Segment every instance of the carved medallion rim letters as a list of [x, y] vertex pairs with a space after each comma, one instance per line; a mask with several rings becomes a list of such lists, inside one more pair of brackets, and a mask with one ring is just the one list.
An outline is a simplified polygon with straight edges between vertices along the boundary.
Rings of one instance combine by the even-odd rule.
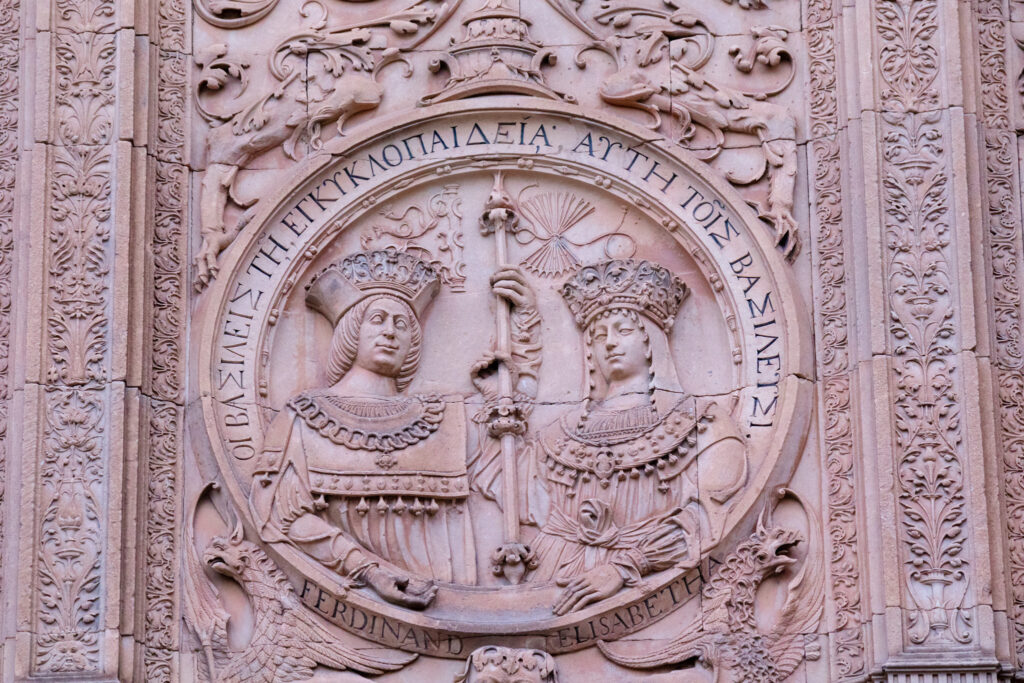
[[[376, 144], [417, 131], [416, 126], [454, 126], [475, 118], [491, 122], [522, 119], [525, 112], [538, 121], [552, 121], [607, 132], [662, 163], [667, 178], [675, 169], [694, 182], [689, 189], [702, 192], [738, 219], [743, 238], [729, 245], [761, 269], [758, 273], [775, 294], [773, 308], [779, 323], [778, 338], [784, 357], [778, 369], [776, 418], [749, 484], [727, 516], [725, 539], [749, 522], [769, 491], [788, 480], [796, 466], [807, 435], [812, 405], [810, 324], [791, 271], [754, 214], [734, 190], [708, 172], [684, 150], [672, 148], [645, 129], [596, 121], [574, 106], [522, 97], [519, 108], [482, 99], [478, 102], [436, 105], [380, 122], [358, 137], [344, 138], [345, 149], [307, 159], [296, 171], [291, 183], [260, 203], [260, 211], [224, 255], [221, 275], [200, 298], [201, 341], [198, 348], [200, 407], [205, 415], [208, 435], [228, 492], [239, 510], [248, 511], [248, 497], [230, 453], [227, 439], [215, 415], [218, 402], [216, 370], [226, 315], [244, 272], [272, 225], [333, 165], [345, 163]], [[244, 352], [254, 370], [265, 355], [266, 343], [288, 292], [307, 283], [315, 256], [349, 223], [351, 217], [379, 204], [388, 193], [430, 183], [453, 182], [462, 174], [507, 170], [550, 175], [562, 172], [585, 175], [602, 191], [628, 192], [699, 264], [726, 316], [731, 310], [733, 325], [748, 331], [752, 323], [735, 319], [750, 303], [739, 296], [744, 285], [725, 281], [736, 276], [728, 255], [714, 255], [707, 247], [711, 239], [685, 222], [680, 209], [689, 192], [680, 197], [663, 195], [658, 187], [642, 187], [643, 173], [609, 172], [606, 164], [573, 157], [571, 144], [545, 152], [500, 152], [492, 146], [447, 151], [443, 157], [422, 158], [406, 173], [385, 173], [352, 192], [304, 229], [300, 247], [267, 283], [262, 313], [253, 313], [253, 331]], [[442, 657], [463, 657], [475, 638], [501, 633], [546, 638], [548, 652], [569, 651], [593, 645], [597, 639], [559, 643], [558, 629], [574, 628], [656, 596], [670, 596], [698, 570], [678, 568], [652, 574], [643, 587], [627, 590], [608, 600], [565, 616], [501, 609], [500, 604], [514, 605], [525, 593], [546, 591], [556, 594], [555, 584], [494, 588], [440, 583], [437, 600], [427, 612], [417, 613], [375, 600], [290, 545], [276, 543], [268, 548], [310, 608], [338, 612], [338, 604], [411, 627], [460, 637], [458, 652], [388, 638], [383, 632], [374, 638], [387, 644]], [[757, 365], [749, 340], [739, 346], [738, 369]], [[652, 615], [629, 632], [642, 629], [675, 609], [675, 605], [656, 618]], [[740, 387], [753, 386], [748, 368]], [[493, 623], [496, 612], [515, 620]], [[241, 402], [254, 409], [259, 401], [247, 398]], [[256, 382], [260, 372], [253, 372], [247, 381]], [[255, 456], [261, 436], [250, 447]], [[352, 630], [342, 619], [334, 622]], [[248, 387], [251, 396], [260, 389]]]

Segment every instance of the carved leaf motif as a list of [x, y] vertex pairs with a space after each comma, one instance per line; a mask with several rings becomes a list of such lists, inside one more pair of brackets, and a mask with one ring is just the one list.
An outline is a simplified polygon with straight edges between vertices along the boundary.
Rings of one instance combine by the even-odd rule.
[[97, 628], [99, 615], [102, 535], [97, 487], [102, 478], [104, 394], [100, 391], [80, 389], [51, 389], [46, 394], [47, 418], [43, 462], [41, 466], [43, 512], [41, 526], [37, 581], [41, 629], [36, 640], [36, 670], [56, 673], [91, 671], [98, 667], [99, 641]]
[[844, 221], [841, 177], [842, 157], [838, 135], [840, 128], [836, 87], [835, 8], [831, 0], [812, 0], [806, 4], [809, 26], [807, 30], [808, 70], [810, 75], [809, 112], [813, 141], [810, 146], [814, 166], [813, 195], [816, 238], [812, 246], [816, 254], [815, 315], [823, 336], [816, 350], [823, 392], [825, 468], [828, 502], [828, 527], [831, 594], [837, 629], [831, 640], [837, 672], [844, 678], [856, 678], [865, 671], [865, 645], [861, 624], [857, 518], [848, 346]]
[[[581, 5], [571, 9], [562, 1], [555, 6], [595, 39], [577, 54], [576, 65], [586, 69], [585, 51], [598, 49], [614, 59], [617, 71], [608, 77], [598, 94], [608, 104], [642, 110], [651, 117], [649, 124], [707, 162], [718, 157], [725, 147], [727, 131], [757, 137], [765, 160], [753, 173], [725, 171], [725, 177], [737, 186], [751, 185], [767, 176], [768, 191], [759, 215], [774, 227], [776, 243], [791, 260], [799, 251], [798, 226], [792, 213], [796, 167], [796, 123], [788, 110], [766, 100], [788, 88], [796, 72], [784, 42], [788, 31], [774, 26], [757, 27], [751, 32], [755, 42], [746, 50], [737, 47], [730, 50], [737, 72], [750, 73], [756, 63], [774, 71], [787, 64], [778, 81], [756, 91], [747, 91], [705, 76], [701, 70], [714, 54], [715, 38], [701, 17], [688, 11], [642, 7], [627, 0], [606, 0], [595, 10], [589, 24]], [[664, 60], [670, 63], [667, 70], [651, 68]]]
[[916, 609], [908, 616], [908, 635], [915, 644], [948, 637], [964, 643], [973, 639], [968, 616], [961, 608], [968, 582], [968, 562], [964, 555], [966, 521], [960, 443], [959, 398], [954, 380], [957, 368], [949, 340], [955, 337], [948, 251], [949, 181], [944, 169], [945, 152], [938, 113], [912, 114], [883, 114], [886, 146], [884, 157], [886, 171], [883, 181], [887, 211], [885, 226], [890, 258], [888, 269], [895, 397], [894, 415], [899, 452], [897, 466], [907, 566], [905, 580]]
[[932, 40], [938, 28], [937, 7], [935, 0], [879, 0], [875, 6], [877, 31], [884, 42], [879, 54], [881, 76], [888, 87], [882, 93], [883, 104], [898, 111], [919, 111], [938, 104], [939, 93], [933, 86], [938, 73], [938, 51]]
[[[19, 131], [19, 107], [21, 99], [18, 77], [20, 62], [21, 3], [15, 1], [0, 3], [0, 509], [5, 509], [5, 500], [8, 448], [8, 404], [11, 394], [9, 368], [12, 293], [11, 284], [14, 237], [15, 182], [18, 157]], [[5, 542], [5, 519], [0, 514], [0, 546]], [[4, 590], [4, 580], [0, 575], [0, 595]]]
[[[1021, 341], [1020, 243], [1021, 239], [1020, 210], [1014, 177], [1017, 172], [1016, 141], [1011, 120], [1011, 84], [1005, 48], [1011, 39], [1021, 48], [1020, 35], [1013, 29], [1002, 2], [979, 0], [975, 19], [978, 30], [978, 54], [981, 98], [979, 116], [983, 124], [986, 193], [985, 220], [991, 277], [988, 298], [994, 329], [993, 362], [996, 372], [1001, 451], [1004, 470], [1004, 503], [1012, 600], [1011, 617], [1014, 623], [1014, 645], [1018, 669], [1024, 662], [1024, 377]], [[1010, 3], [1011, 12], [1023, 8], [1019, 0]], [[1021, 78], [1018, 74], [1017, 85], [1019, 95]]]
[[38, 476], [40, 510], [35, 586], [38, 596], [30, 670], [34, 676], [61, 673], [85, 675], [101, 671], [100, 633], [107, 627], [101, 620], [105, 533], [104, 507], [107, 449], [106, 405], [111, 399], [105, 386], [110, 374], [110, 315], [109, 306], [111, 190], [115, 75], [117, 60], [114, 3], [109, 0], [57, 1], [52, 59], [54, 82], [52, 106], [56, 119], [48, 178], [46, 330], [46, 378], [43, 435]]

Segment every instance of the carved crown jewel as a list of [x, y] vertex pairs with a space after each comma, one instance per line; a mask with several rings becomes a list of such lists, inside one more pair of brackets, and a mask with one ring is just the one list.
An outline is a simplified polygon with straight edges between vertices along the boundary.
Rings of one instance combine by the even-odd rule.
[[689, 287], [666, 268], [645, 260], [611, 260], [581, 267], [573, 277], [562, 286], [562, 293], [580, 329], [586, 329], [596, 316], [604, 311], [615, 308], [624, 308], [634, 310], [652, 320], [668, 333], [673, 325], [676, 313], [689, 293]]
[[326, 317], [334, 327], [346, 312], [362, 300], [375, 295], [385, 295], [408, 303], [418, 319], [439, 290], [439, 275], [430, 265], [411, 255], [391, 247], [382, 250], [355, 253], [327, 267], [315, 276], [306, 287], [306, 304]]

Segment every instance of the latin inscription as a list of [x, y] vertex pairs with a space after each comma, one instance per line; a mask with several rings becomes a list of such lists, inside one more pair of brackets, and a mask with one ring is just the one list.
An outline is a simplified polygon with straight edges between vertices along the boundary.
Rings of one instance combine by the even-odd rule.
[[[441, 657], [459, 657], [477, 647], [472, 636], [462, 636], [408, 624], [358, 607], [304, 577], [299, 595], [303, 603], [330, 621], [361, 637], [390, 646]], [[697, 568], [679, 577], [659, 590], [622, 607], [574, 625], [537, 633], [522, 634], [523, 638], [544, 638], [548, 652], [570, 651], [593, 644], [600, 640], [613, 640], [638, 631], [669, 615], [698, 595], [704, 581], [702, 570]], [[713, 569], [719, 562], [711, 558], [709, 566]]]

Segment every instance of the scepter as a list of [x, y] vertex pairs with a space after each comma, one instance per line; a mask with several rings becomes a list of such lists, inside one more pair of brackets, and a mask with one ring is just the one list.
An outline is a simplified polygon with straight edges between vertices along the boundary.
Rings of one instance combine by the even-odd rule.
[[[525, 433], [526, 425], [521, 408], [515, 403], [511, 367], [511, 313], [509, 303], [498, 296], [496, 311], [496, 355], [498, 362], [498, 384], [497, 399], [488, 416], [488, 433], [500, 443], [502, 463], [502, 488], [503, 544], [496, 549], [491, 558], [493, 572], [514, 584], [520, 583], [527, 569], [536, 568], [536, 554], [520, 540], [516, 437]], [[481, 231], [485, 236], [494, 234], [497, 269], [509, 268], [508, 251], [508, 235], [518, 230], [518, 220], [512, 199], [504, 189], [502, 172], [497, 171], [494, 178], [494, 184], [480, 220]]]

